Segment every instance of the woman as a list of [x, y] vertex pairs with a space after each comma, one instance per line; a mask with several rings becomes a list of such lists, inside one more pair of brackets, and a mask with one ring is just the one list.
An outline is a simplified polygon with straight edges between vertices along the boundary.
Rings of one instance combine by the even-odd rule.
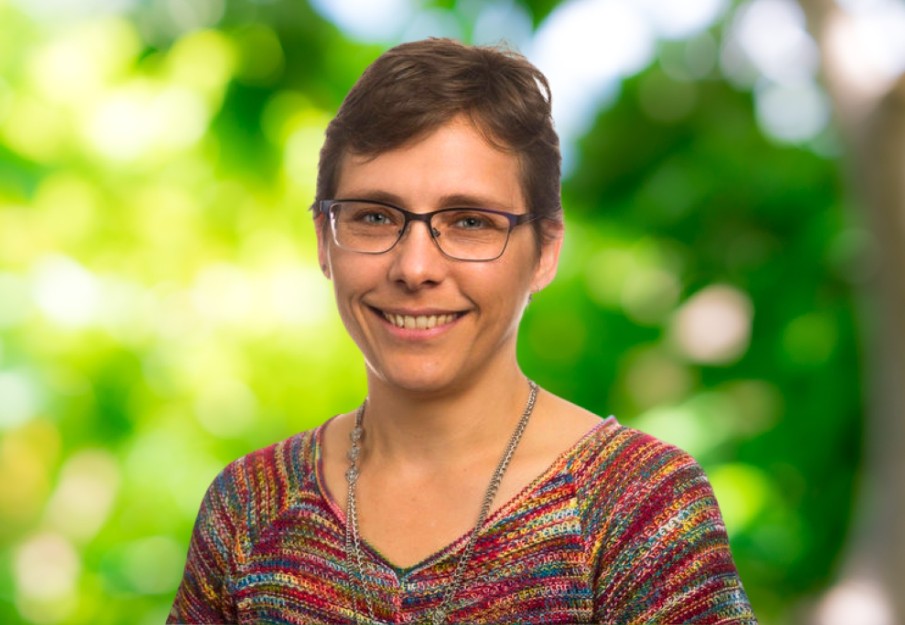
[[315, 623], [754, 623], [754, 619], [732, 561], [721, 517], [708, 482], [697, 464], [681, 451], [584, 410], [535, 386], [520, 370], [516, 356], [517, 327], [528, 300], [554, 278], [562, 239], [558, 140], [551, 123], [549, 90], [544, 76], [520, 55], [499, 49], [467, 47], [446, 39], [400, 45], [384, 54], [362, 75], [328, 128], [319, 166], [315, 220], [322, 271], [333, 283], [340, 317], [365, 358], [369, 396], [358, 409], [234, 462], [216, 479], [204, 499], [194, 532], [185, 573], [168, 622]]

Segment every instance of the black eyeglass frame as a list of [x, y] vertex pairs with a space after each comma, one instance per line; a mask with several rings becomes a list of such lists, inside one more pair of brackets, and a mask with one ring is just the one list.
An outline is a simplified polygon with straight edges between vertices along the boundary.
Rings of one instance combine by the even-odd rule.
[[[531, 213], [514, 214], [499, 210], [475, 207], [451, 207], [425, 213], [415, 213], [394, 204], [382, 201], [358, 198], [321, 199], [317, 203], [318, 211], [329, 220], [333, 240], [340, 247], [357, 253], [375, 255], [383, 254], [390, 251], [397, 245], [404, 235], [410, 222], [417, 221], [425, 223], [431, 238], [440, 252], [449, 259], [464, 262], [490, 262], [498, 259], [504, 254], [511, 236], [511, 232], [518, 226], [536, 221], [539, 217]], [[438, 240], [439, 232], [432, 227], [431, 220], [433, 216], [441, 213], [468, 210], [496, 215], [506, 218], [509, 223], [505, 241], [499, 254], [491, 258], [473, 259], [461, 258], [451, 255], [444, 251]], [[345, 247], [338, 241], [335, 228], [330, 210], [335, 203], [356, 202], [387, 207], [398, 211], [403, 215], [404, 221], [395, 241], [385, 250], [377, 252], [363, 251]]]

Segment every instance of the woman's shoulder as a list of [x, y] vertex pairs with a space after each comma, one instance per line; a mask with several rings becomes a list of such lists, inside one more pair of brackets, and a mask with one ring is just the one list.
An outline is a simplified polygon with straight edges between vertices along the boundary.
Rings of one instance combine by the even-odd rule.
[[[600, 419], [600, 424], [589, 432], [576, 451], [596, 458], [602, 466], [631, 468], [639, 470], [660, 467], [662, 463], [677, 460], [694, 462], [690, 455], [678, 447], [653, 435], [623, 424], [613, 415]], [[640, 465], [629, 460], [645, 459]]]
[[246, 508], [250, 506], [256, 509], [285, 507], [287, 498], [304, 489], [306, 482], [315, 480], [315, 468], [318, 440], [322, 426], [303, 431], [279, 441], [250, 452], [230, 462], [223, 468], [210, 485], [206, 498], [215, 498], [229, 503], [229, 508]]
[[622, 424], [615, 417], [611, 416], [602, 420], [573, 450], [569, 458], [569, 469], [580, 488], [586, 490], [605, 491], [609, 497], [645, 498], [649, 493], [668, 487], [672, 492], [702, 481], [706, 483], [706, 478], [698, 462], [685, 451], [652, 435]]
[[309, 460], [308, 456], [313, 450], [322, 425], [312, 429], [304, 430], [286, 438], [250, 452], [234, 460], [228, 464], [224, 471], [233, 473], [270, 471], [281, 471], [293, 468]]

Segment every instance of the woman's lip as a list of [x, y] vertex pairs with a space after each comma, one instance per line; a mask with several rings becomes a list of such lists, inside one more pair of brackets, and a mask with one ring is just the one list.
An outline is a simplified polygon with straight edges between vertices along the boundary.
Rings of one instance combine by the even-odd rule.
[[369, 304], [368, 306], [379, 313], [396, 314], [400, 315], [417, 316], [451, 314], [461, 314], [465, 311], [454, 309], [426, 308], [383, 308]]
[[437, 311], [433, 310], [415, 311], [390, 311], [372, 307], [373, 310], [394, 327], [407, 330], [430, 330], [450, 324], [466, 313], [463, 312]]

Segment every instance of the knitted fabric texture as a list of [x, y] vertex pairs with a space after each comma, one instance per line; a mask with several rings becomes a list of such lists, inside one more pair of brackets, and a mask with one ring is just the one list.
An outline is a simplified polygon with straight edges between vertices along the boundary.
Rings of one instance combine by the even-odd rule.
[[[446, 622], [477, 624], [682, 624], [751, 625], [756, 623], [732, 559], [723, 522], [711, 488], [702, 470], [689, 455], [648, 435], [622, 426], [612, 418], [602, 421], [518, 495], [494, 511], [485, 524]], [[398, 569], [364, 543], [366, 579], [358, 580], [344, 550], [345, 514], [326, 494], [320, 475], [321, 426], [240, 458], [220, 473], [206, 493], [195, 525], [184, 575], [167, 623], [351, 624], [369, 622], [362, 581], [371, 587], [376, 617], [383, 623], [424, 623], [439, 603], [467, 539], [467, 535], [410, 568]]]

